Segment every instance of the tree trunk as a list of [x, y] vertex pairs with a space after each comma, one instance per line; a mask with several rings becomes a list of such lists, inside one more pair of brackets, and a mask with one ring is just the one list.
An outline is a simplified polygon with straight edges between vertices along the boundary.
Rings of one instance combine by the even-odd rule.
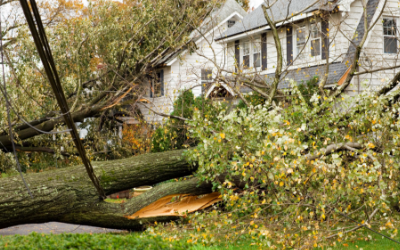
[[[55, 221], [124, 229], [141, 229], [143, 224], [150, 221], [163, 221], [175, 219], [175, 217], [164, 217], [144, 219], [128, 219], [124, 216], [131, 215], [142, 208], [165, 196], [172, 194], [202, 194], [211, 192], [211, 185], [206, 183], [199, 185], [196, 178], [180, 182], [171, 182], [159, 185], [142, 195], [131, 199], [123, 204], [117, 204], [109, 203], [99, 200], [96, 190], [89, 179], [83, 166], [77, 166], [57, 170], [25, 175], [26, 180], [35, 198], [31, 199], [18, 175], [0, 179], [0, 228], [21, 224]], [[93, 162], [94, 169], [107, 195], [120, 191], [143, 185], [151, 185], [171, 179], [190, 175], [197, 168], [187, 163], [182, 155], [183, 150], [147, 154], [126, 159], [101, 162]]]

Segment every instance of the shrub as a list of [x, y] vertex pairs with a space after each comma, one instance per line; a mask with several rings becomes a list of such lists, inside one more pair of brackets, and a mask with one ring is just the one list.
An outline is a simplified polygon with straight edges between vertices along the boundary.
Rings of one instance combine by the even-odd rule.
[[[188, 127], [183, 120], [171, 118], [166, 121], [163, 127], [157, 128], [154, 134], [152, 141], [152, 152], [160, 152], [169, 150], [174, 149], [181, 149], [187, 147], [196, 145], [196, 140], [190, 137], [188, 131]], [[174, 102], [173, 107], [174, 109], [171, 115], [185, 118], [192, 119], [194, 111], [198, 111], [204, 114], [206, 113], [208, 114], [212, 113], [213, 107], [211, 101], [202, 97], [195, 98], [191, 90], [187, 91], [183, 91], [177, 98]]]
[[[246, 234], [261, 236], [262, 243], [274, 242], [284, 248], [302, 246], [310, 248], [326, 242], [326, 237], [332, 235], [341, 240], [355, 236], [343, 234], [342, 227], [354, 228], [361, 224], [366, 226], [375, 225], [393, 236], [398, 234], [393, 222], [398, 221], [399, 184], [396, 180], [400, 177], [400, 153], [397, 149], [400, 145], [398, 112], [400, 103], [389, 103], [391, 96], [378, 96], [368, 91], [356, 97], [342, 97], [340, 102], [322, 98], [314, 91], [308, 100], [299, 86], [292, 81], [292, 87], [287, 95], [290, 105], [271, 107], [259, 106], [253, 109], [240, 109], [235, 112], [228, 112], [222, 108], [218, 110], [218, 119], [212, 122], [203, 118], [199, 111], [195, 112], [192, 121], [188, 122], [191, 127], [192, 137], [196, 138], [199, 142], [196, 148], [187, 152], [189, 158], [198, 164], [196, 175], [200, 181], [211, 181], [216, 191], [220, 191], [225, 204], [224, 210], [213, 215], [192, 218], [192, 225], [199, 233], [194, 236], [193, 240], [215, 224], [218, 229], [208, 241], [212, 241], [222, 237], [235, 237]], [[326, 147], [335, 149], [327, 152]]]

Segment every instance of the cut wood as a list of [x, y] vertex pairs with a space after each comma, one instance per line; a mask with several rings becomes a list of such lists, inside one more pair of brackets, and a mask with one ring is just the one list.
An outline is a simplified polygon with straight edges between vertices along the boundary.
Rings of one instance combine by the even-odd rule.
[[[190, 213], [204, 209], [222, 200], [219, 192], [215, 192], [213, 193], [207, 194], [200, 197], [198, 196], [185, 194], [183, 195], [171, 195], [164, 197], [149, 205], [143, 208], [132, 215], [127, 217], [128, 219], [149, 218], [163, 216], [186, 216], [187, 213]], [[170, 201], [176, 198], [177, 198], [177, 201]]]

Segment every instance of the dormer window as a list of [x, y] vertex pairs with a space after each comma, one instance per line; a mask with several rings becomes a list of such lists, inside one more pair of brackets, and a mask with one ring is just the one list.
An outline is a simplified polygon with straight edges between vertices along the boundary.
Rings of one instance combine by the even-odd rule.
[[229, 20], [228, 23], [228, 28], [229, 28], [235, 25], [236, 22], [233, 20]]

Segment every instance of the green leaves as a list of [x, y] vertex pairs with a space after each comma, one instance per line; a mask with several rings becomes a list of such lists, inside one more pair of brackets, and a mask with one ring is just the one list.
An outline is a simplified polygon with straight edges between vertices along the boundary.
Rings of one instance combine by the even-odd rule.
[[[394, 206], [398, 201], [398, 185], [390, 179], [399, 176], [399, 153], [400, 122], [392, 116], [398, 112], [399, 104], [395, 104], [390, 108], [395, 111], [390, 112], [385, 97], [378, 97], [368, 91], [357, 97], [344, 96], [342, 101], [333, 102], [319, 98], [318, 93], [313, 94], [311, 100], [304, 98], [309, 92], [300, 89], [296, 83], [292, 82], [292, 88], [283, 101], [292, 104], [281, 109], [282, 103], [277, 103], [276, 107], [268, 110], [261, 105], [248, 109], [233, 110], [229, 113], [217, 105], [216, 119], [205, 118], [198, 112], [194, 112], [194, 120], [189, 122], [193, 136], [203, 143], [187, 153], [188, 157], [199, 164], [198, 176], [213, 183], [217, 191], [221, 192], [228, 211], [236, 214], [239, 221], [250, 221], [249, 210], [254, 212], [258, 208], [264, 208], [256, 215], [264, 220], [267, 227], [279, 227], [268, 219], [274, 213], [278, 211], [280, 215], [275, 219], [281, 224], [285, 222], [294, 241], [301, 241], [301, 227], [305, 222], [312, 226], [306, 230], [313, 230], [316, 242], [322, 241], [330, 231], [341, 223], [342, 217], [332, 211], [339, 207], [339, 211], [352, 214], [352, 218], [359, 221], [366, 220], [375, 209], [381, 211], [372, 219], [377, 223], [384, 223], [395, 218], [388, 214], [393, 213], [393, 207], [386, 205], [390, 199]], [[333, 145], [345, 145], [336, 150], [327, 150]], [[275, 237], [283, 240], [282, 235], [276, 233]], [[354, 148], [351, 143], [357, 143], [361, 147]], [[317, 155], [311, 161], [308, 155]], [[241, 196], [234, 196], [231, 192], [237, 192]], [[292, 225], [295, 220], [299, 226]], [[222, 134], [226, 140], [220, 140]], [[222, 181], [221, 175], [228, 181]], [[268, 193], [262, 194], [265, 188]]]

